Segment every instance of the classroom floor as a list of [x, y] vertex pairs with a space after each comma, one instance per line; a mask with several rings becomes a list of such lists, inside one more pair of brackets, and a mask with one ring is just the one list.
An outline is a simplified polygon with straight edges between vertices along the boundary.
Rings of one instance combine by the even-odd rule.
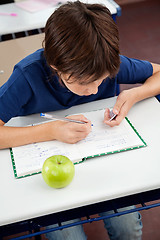
[[[121, 54], [131, 57], [136, 58], [148, 60], [156, 63], [160, 63], [160, 0], [117, 0], [117, 3], [119, 3], [122, 9], [122, 16], [118, 17], [117, 22], [119, 28], [120, 38], [120, 46]], [[143, 224], [143, 240], [160, 240], [160, 207], [158, 207], [153, 209], [145, 211], [141, 211]], [[103, 226], [103, 221], [98, 222], [90, 223], [84, 225], [84, 229], [88, 240], [110, 240]], [[128, 86], [124, 85], [120, 89], [128, 88]], [[8, 237], [3, 239], [5, 240], [9, 239]], [[42, 239], [46, 239], [43, 236]]]
[[[152, 62], [160, 64], [160, 0], [151, 0], [135, 1], [135, 3], [124, 0], [117, 0], [117, 3], [119, 3], [122, 9], [122, 15], [117, 19], [117, 23], [119, 28], [120, 40], [120, 46], [121, 54], [125, 55], [129, 57], [137, 58], [151, 61]], [[141, 211], [143, 224], [143, 240], [160, 240], [160, 207], [144, 211]], [[103, 226], [103, 221], [83, 225], [89, 240], [110, 240]], [[121, 88], [121, 90], [130, 86], [123, 85]]]

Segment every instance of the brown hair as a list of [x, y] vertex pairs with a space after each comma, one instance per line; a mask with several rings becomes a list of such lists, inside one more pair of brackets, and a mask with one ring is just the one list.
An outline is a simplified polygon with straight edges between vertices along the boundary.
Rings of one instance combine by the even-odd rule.
[[120, 63], [119, 52], [119, 38], [117, 26], [112, 18], [110, 11], [105, 6], [98, 4], [85, 4], [77, 1], [75, 2], [69, 2], [60, 6], [49, 18], [46, 24], [45, 28], [44, 51], [45, 56], [48, 64], [54, 66], [58, 72], [65, 74], [69, 74], [69, 78], [72, 77], [81, 84], [86, 84], [96, 80], [108, 73], [110, 76], [114, 76], [118, 71]]

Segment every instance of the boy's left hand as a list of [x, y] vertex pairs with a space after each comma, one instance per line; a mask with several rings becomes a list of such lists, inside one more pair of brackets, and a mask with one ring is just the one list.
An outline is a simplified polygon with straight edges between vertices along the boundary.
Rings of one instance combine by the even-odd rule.
[[111, 121], [109, 121], [110, 117], [110, 110], [108, 108], [105, 110], [104, 117], [104, 123], [112, 127], [120, 124], [122, 121], [127, 115], [130, 109], [137, 101], [137, 88], [133, 88], [131, 89], [122, 91], [117, 98], [116, 102], [112, 111], [113, 111], [114, 114], [117, 114], [116, 118], [115, 118]]

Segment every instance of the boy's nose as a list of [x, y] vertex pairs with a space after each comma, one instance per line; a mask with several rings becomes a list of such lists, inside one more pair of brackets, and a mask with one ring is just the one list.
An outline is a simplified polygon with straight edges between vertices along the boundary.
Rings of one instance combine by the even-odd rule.
[[98, 92], [98, 88], [99, 87], [95, 86], [90, 88], [87, 90], [91, 93], [89, 94], [96, 94]]
[[98, 86], [97, 82], [94, 82], [89, 85], [87, 90], [89, 94], [97, 94], [99, 85]]

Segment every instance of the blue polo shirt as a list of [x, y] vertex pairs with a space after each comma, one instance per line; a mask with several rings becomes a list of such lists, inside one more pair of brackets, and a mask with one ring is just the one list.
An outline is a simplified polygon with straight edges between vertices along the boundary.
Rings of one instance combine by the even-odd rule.
[[126, 84], [143, 83], [146, 79], [152, 75], [153, 71], [152, 65], [149, 62], [128, 58], [124, 56], [120, 56], [121, 60], [120, 69], [116, 77], [112, 79], [108, 78], [99, 86], [98, 93], [94, 95], [86, 96], [79, 96], [73, 93], [59, 83], [57, 75], [53, 75], [49, 66], [48, 66], [44, 57], [44, 53], [43, 49], [41, 49], [28, 56], [21, 61], [17, 64], [15, 66], [12, 74], [8, 81], [0, 88], [0, 119], [5, 122], [9, 121], [13, 117], [19, 116], [23, 116], [35, 113], [46, 112], [68, 108], [74, 105], [80, 104], [92, 101], [111, 97], [115, 96], [117, 84]]

